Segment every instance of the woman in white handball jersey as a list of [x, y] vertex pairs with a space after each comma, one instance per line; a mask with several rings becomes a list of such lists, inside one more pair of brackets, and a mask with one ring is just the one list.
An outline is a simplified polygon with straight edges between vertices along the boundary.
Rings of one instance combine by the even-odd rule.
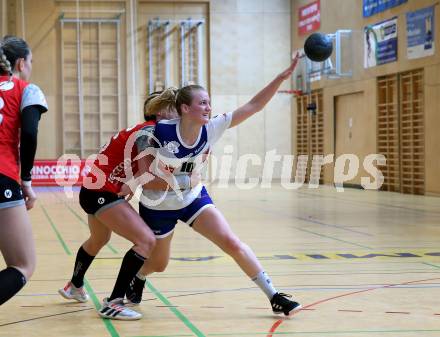
[[[174, 228], [178, 220], [185, 222], [196, 231], [214, 243], [234, 259], [240, 267], [261, 289], [269, 299], [274, 313], [288, 315], [302, 306], [298, 303], [289, 299], [290, 295], [279, 293], [275, 288], [252, 250], [235, 235], [223, 215], [214, 205], [204, 186], [199, 184], [193, 188], [182, 190], [172, 190], [164, 191], [152, 190], [144, 186], [139, 207], [140, 215], [156, 235], [156, 246], [141, 270], [132, 281], [125, 295], [133, 304], [140, 303], [146, 275], [164, 270], [167, 266], [170, 254], [170, 245]], [[275, 94], [283, 81], [289, 78], [296, 67], [298, 56], [296, 56], [289, 67], [281, 73], [246, 104], [229, 113], [218, 115], [210, 119], [211, 108], [209, 95], [202, 86], [192, 85], [181, 88], [176, 95], [176, 108], [181, 118], [165, 121], [161, 121], [156, 125], [154, 136], [155, 155], [150, 155], [147, 162], [154, 175], [166, 177], [172, 176], [176, 178], [190, 175], [199, 171], [211, 149], [212, 145], [220, 138], [226, 129], [236, 126], [263, 108]]]

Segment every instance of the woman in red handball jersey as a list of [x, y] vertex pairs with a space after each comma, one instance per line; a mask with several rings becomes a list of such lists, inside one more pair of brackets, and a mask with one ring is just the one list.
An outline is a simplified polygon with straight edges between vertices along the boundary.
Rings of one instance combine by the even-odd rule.
[[32, 54], [30, 48], [23, 39], [11, 36], [5, 36], [0, 42], [0, 189], [0, 250], [8, 267], [0, 272], [0, 306], [12, 297], [22, 288], [33, 273], [36, 261], [34, 244], [31, 225], [27, 212], [34, 205], [36, 197], [31, 185], [31, 175], [37, 143], [38, 124], [42, 113], [47, 112], [47, 104], [43, 93], [36, 85], [28, 83], [32, 69]]
[[[101, 317], [122, 320], [135, 320], [141, 318], [141, 314], [124, 306], [123, 299], [130, 282], [149, 256], [155, 245], [155, 236], [136, 211], [122, 195], [127, 193], [120, 191], [127, 179], [127, 172], [139, 173], [137, 166], [138, 162], [134, 160], [138, 153], [138, 144], [149, 139], [148, 133], [154, 126], [157, 118], [166, 118], [177, 117], [175, 106], [175, 93], [170, 89], [160, 94], [150, 95], [158, 112], [153, 118], [146, 110], [145, 117], [145, 122], [119, 132], [102, 148], [99, 154], [82, 186], [79, 197], [81, 206], [88, 215], [88, 221], [90, 229], [90, 236], [78, 250], [71, 280], [58, 292], [65, 298], [85, 302], [89, 299], [83, 287], [84, 283], [84, 276], [91, 263], [100, 250], [109, 240], [112, 232], [116, 233], [135, 244], [125, 255], [112, 293], [109, 297], [104, 299], [102, 307], [98, 312]], [[156, 178], [147, 183], [150, 189], [165, 190], [170, 186], [161, 178]]]

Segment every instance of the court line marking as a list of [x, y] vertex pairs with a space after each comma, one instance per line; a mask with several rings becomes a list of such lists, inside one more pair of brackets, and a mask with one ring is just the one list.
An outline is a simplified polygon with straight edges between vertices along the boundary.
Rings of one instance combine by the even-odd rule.
[[383, 203], [376, 203], [369, 201], [359, 201], [351, 199], [347, 199], [342, 197], [337, 197], [333, 195], [324, 195], [312, 192], [301, 190], [303, 191], [297, 191], [298, 194], [302, 194], [311, 197], [315, 197], [334, 200], [338, 201], [342, 201], [363, 206], [367, 204], [375, 207], [376, 208], [383, 208], [389, 210], [389, 209], [398, 210], [403, 210], [416, 213], [428, 214], [436, 216], [440, 216], [440, 212], [431, 210], [426, 210], [424, 209], [407, 207], [406, 205], [395, 205]]
[[[63, 247], [67, 255], [72, 255], [72, 253], [63, 239], [61, 234], [58, 230], [55, 224], [52, 220], [42, 204], [41, 205], [41, 206], [44, 212], [52, 227], [52, 228], [55, 232], [60, 243]], [[110, 320], [100, 317], [108, 331], [112, 337], [120, 337], [120, 336]], [[95, 305], [96, 309], [98, 309], [98, 305], [100, 304], [96, 297], [92, 288], [89, 283], [88, 283], [86, 278], [84, 278], [84, 280], [87, 290], [90, 290], [91, 294], [93, 295], [92, 298]]]
[[[0, 325], [0, 327], [3, 326], [17, 324], [26, 322], [29, 320], [34, 320], [43, 319], [51, 317], [56, 316], [71, 314], [78, 312], [91, 310], [95, 310], [95, 308], [90, 306], [89, 306], [85, 308], [72, 311], [59, 313], [55, 314], [40, 316], [29, 319], [11, 322], [5, 323]], [[209, 291], [205, 292], [200, 292], [188, 294], [176, 295], [169, 296], [168, 298], [172, 298], [192, 296], [204, 294], [209, 294], [214, 292], [212, 291]], [[67, 302], [66, 303], [65, 307], [77, 307], [81, 303]], [[150, 298], [148, 299], [144, 299], [142, 300], [143, 302], [154, 301], [158, 300], [158, 298]], [[45, 295], [52, 295], [54, 296], [59, 294], [42, 294]], [[19, 296], [33, 296], [31, 295], [16, 295]], [[97, 293], [96, 291], [95, 294]]]
[[[314, 305], [317, 305], [324, 302], [337, 298], [345, 296], [347, 296], [359, 293], [373, 290], [382, 288], [386, 288], [398, 285], [408, 284], [412, 283], [425, 281], [428, 280], [435, 280], [433, 279], [425, 279], [427, 280], [412, 281], [394, 285], [387, 285], [383, 287], [378, 288], [366, 289], [359, 291], [348, 293], [349, 294], [344, 294], [327, 299], [322, 300], [311, 304], [305, 307], [305, 308], [310, 307]], [[51, 223], [52, 227], [57, 235], [57, 236], [61, 243], [65, 242], [64, 241], [54, 225], [43, 206], [42, 206], [44, 213]], [[68, 253], [68, 248], [64, 243], [63, 247], [66, 249], [67, 247], [67, 251]], [[279, 325], [281, 324], [280, 322]]]
[[[360, 291], [354, 292], [352, 292], [348, 294], [344, 294], [334, 297], [316, 302], [309, 305], [304, 308], [310, 307], [313, 305], [317, 305], [324, 302], [337, 298], [350, 295], [368, 291], [383, 288], [391, 287], [397, 285], [392, 285], [388, 285], [383, 287], [370, 289], [365, 289]], [[399, 284], [396, 284], [399, 285], [407, 284], [411, 283], [420, 282], [428, 280], [435, 280], [433, 279], [425, 279], [427, 280], [412, 281]], [[60, 242], [64, 242], [61, 237], [55, 226], [54, 225], [52, 226], [59, 239], [61, 239]], [[53, 224], [44, 208], [43, 209], [44, 213], [51, 223], [51, 225]], [[438, 330], [412, 330], [415, 331], [440, 331]], [[223, 334], [211, 334], [214, 335], [225, 335]], [[281, 320], [280, 323], [276, 326], [278, 327], [282, 322]], [[384, 332], [392, 332], [390, 331], [381, 331]], [[69, 247], [65, 246], [65, 249]], [[319, 332], [322, 333], [326, 333], [324, 332]], [[436, 267], [438, 266], [432, 265]], [[274, 333], [276, 333], [275, 330]], [[403, 330], [398, 330], [401, 331]]]
[[[48, 318], [55, 316], [58, 316], [72, 314], [83, 311], [94, 310], [94, 307], [87, 307], [87, 308], [66, 312], [49, 315], [41, 316], [29, 319], [11, 322], [5, 323], [0, 325], [0, 327], [10, 325], [22, 323], [29, 321]], [[185, 297], [189, 296], [202, 295], [217, 292], [222, 292], [219, 290], [217, 291], [212, 291], [192, 293], [190, 294], [174, 295], [167, 297], [170, 298]], [[148, 299], [143, 299], [142, 302], [146, 302], [153, 301], [157, 300], [157, 298], [150, 298]], [[302, 311], [313, 311], [317, 309], [311, 308], [303, 308]], [[232, 289], [235, 290], [245, 290], [248, 288], [241, 288], [239, 289]], [[191, 335], [172, 335], [175, 336], [193, 336]], [[136, 336], [139, 337], [156, 337], [154, 336]], [[234, 335], [243, 335], [243, 333], [235, 333]], [[440, 313], [434, 313], [435, 316], [440, 316]], [[170, 337], [168, 336], [155, 336], [158, 337]], [[248, 309], [259, 309], [257, 308], [245, 308]], [[346, 310], [340, 309], [339, 311], [348, 311]], [[254, 334], [267, 334], [265, 333], [256, 333]], [[57, 295], [55, 294], [44, 294], [47, 295]], [[267, 308], [259, 308], [262, 309], [267, 310]], [[30, 296], [28, 295], [20, 295], [23, 296]], [[408, 330], [402, 330], [403, 332]], [[279, 332], [274, 334], [280, 334]], [[212, 335], [211, 333], [207, 336]], [[160, 307], [165, 307], [164, 305]]]
[[[95, 293], [93, 289], [85, 277], [84, 280], [84, 284], [87, 291], [89, 293], [92, 300], [97, 311], [101, 306], [101, 304]], [[117, 337], [121, 336], [119, 334], [113, 325], [110, 319], [106, 319], [102, 318], [101, 319], [112, 337]]]
[[67, 255], [72, 255], [72, 254], [66, 243], [63, 239], [61, 235], [56, 226], [48, 214], [45, 208], [42, 203], [40, 203], [40, 207], [41, 207], [44, 213], [57, 237], [59, 242], [62, 246]]
[[[298, 230], [299, 231], [310, 233], [318, 236], [331, 239], [337, 241], [346, 243], [357, 246], [363, 248], [372, 250], [374, 248], [360, 244], [355, 243], [353, 242], [340, 239], [330, 236], [304, 229], [300, 227], [294, 226], [289, 226]], [[304, 220], [298, 219], [302, 221], [309, 222]], [[292, 217], [295, 218], [297, 217]]]
[[440, 266], [430, 263], [426, 262], [422, 262], [422, 264], [434, 267], [438, 269], [440, 269]]
[[[358, 294], [372, 291], [376, 290], [389, 288], [397, 286], [406, 285], [410, 284], [423, 282], [436, 280], [440, 280], [440, 278], [432, 278], [428, 279], [417, 280], [405, 282], [395, 284], [391, 284], [378, 287], [364, 289], [362, 290], [346, 293], [345, 293], [327, 298], [320, 300], [304, 306], [303, 309], [307, 309], [321, 304], [332, 300], [340, 298]], [[268, 335], [266, 336], [268, 337], [272, 337], [273, 334], [278, 327], [283, 321], [284, 320], [279, 320], [276, 322], [280, 322], [276, 327], [274, 331], [270, 330]], [[299, 313], [302, 309], [300, 309], [300, 310], [292, 314], [291, 316], [293, 316]]]
[[[374, 333], [404, 333], [427, 332], [439, 332], [440, 330], [436, 329], [424, 329], [404, 330], [395, 329], [393, 330], [359, 330], [327, 331], [295, 331], [275, 332], [272, 334], [277, 335], [306, 335], [317, 334], [315, 335], [324, 334], [351, 334]], [[255, 332], [249, 333], [240, 332], [236, 333], [214, 333], [206, 335], [209, 336], [220, 336], [245, 336], [266, 335], [266, 332]], [[137, 336], [128, 336], [131, 337], [188, 337], [193, 335], [185, 334], [179, 334], [175, 335], [159, 335]]]
[[[310, 234], [313, 234], [322, 237], [334, 240], [339, 242], [343, 242], [349, 244], [359, 247], [371, 250], [374, 248], [367, 246], [349, 241], [344, 240], [334, 237], [319, 233], [301, 228], [301, 227], [289, 225], [290, 228], [294, 228], [299, 231], [306, 232]], [[297, 219], [304, 222], [316, 223], [316, 219], [315, 222], [311, 221], [306, 218], [306, 219], [295, 216], [278, 210], [274, 211], [273, 211], [269, 209], [265, 209], [264, 212], [274, 214], [279, 216], [280, 214], [287, 217], [288, 218], [293, 219]], [[253, 208], [258, 210], [261, 211], [261, 208], [249, 206], [249, 208]]]
[[190, 320], [180, 311], [158, 290], [147, 280], [146, 283], [147, 286], [154, 295], [163, 303], [169, 308], [171, 312], [183, 322], [197, 337], [206, 337], [206, 335], [201, 332], [194, 324], [192, 324]]
[[[186, 316], [174, 307], [170, 307], [170, 309], [190, 330], [194, 332], [197, 337], [207, 337], [197, 328], [196, 328]], [[172, 305], [165, 296], [160, 293], [151, 283], [152, 282], [147, 281], [147, 285], [152, 292], [166, 305]], [[87, 289], [92, 295], [92, 298], [95, 305], [96, 309], [100, 308], [100, 302], [97, 298], [92, 288], [85, 277], [84, 281]], [[110, 320], [101, 318], [106, 326], [112, 337], [120, 337]]]
[[48, 318], [57, 316], [66, 315], [79, 312], [90, 310], [90, 308], [83, 308], [85, 309], [80, 309], [72, 311], [65, 312], [59, 313], [43, 316], [36, 317], [22, 320], [10, 322], [2, 324], [0, 324], [0, 327], [16, 324], [21, 323], [37, 320], [44, 318]]
[[[46, 187], [47, 190], [44, 192], [50, 193], [55, 196], [56, 199], [61, 201], [65, 207], [66, 206], [69, 209], [71, 213], [73, 213], [76, 218], [84, 225], [87, 227], [89, 227], [87, 222], [64, 200], [59, 198], [57, 194], [53, 191], [50, 190], [49, 187]], [[116, 254], [119, 252], [109, 243], [106, 244], [106, 245], [109, 250]]]
[[[373, 206], [376, 208], [390, 209], [399, 210], [403, 210], [416, 213], [428, 214], [436, 216], [440, 216], [440, 211], [436, 211], [431, 209], [414, 208], [406, 205], [395, 205], [383, 202], [377, 203], [371, 201], [363, 200], [358, 201], [351, 198], [347, 198], [343, 197], [343, 192], [337, 195], [331, 194], [322, 194], [318, 191], [314, 191], [305, 187], [298, 190], [292, 191], [296, 194], [305, 196], [309, 197], [313, 199], [315, 197], [323, 199], [328, 199], [338, 201], [342, 201], [353, 204], [362, 206], [369, 205]], [[55, 193], [56, 192], [64, 192], [63, 187], [55, 186], [37, 186], [34, 187], [35, 191]], [[79, 193], [80, 187], [78, 186], [72, 186], [74, 193]], [[227, 202], [230, 202], [243, 201], [236, 199], [228, 199]], [[417, 204], [417, 206], [424, 207], [430, 205], [422, 204]], [[225, 200], [220, 200], [219, 203], [226, 202]], [[377, 192], [378, 196], [379, 195], [384, 192]], [[408, 200], [409, 199], [415, 196], [408, 196]], [[332, 190], [332, 187], [328, 186], [331, 187], [326, 191]], [[360, 190], [357, 192], [366, 192], [361, 190]], [[215, 189], [217, 186], [211, 186]], [[214, 189], [213, 193], [217, 192]]]
[[[67, 204], [65, 202], [65, 204], [70, 211], [71, 212], [74, 214], [79, 221], [88, 227], [89, 226], [79, 214], [72, 208]], [[106, 244], [107, 248], [113, 253], [115, 254], [119, 254], [118, 250], [114, 248], [110, 242]]]
[[326, 223], [311, 216], [307, 217], [302, 217], [298, 216], [295, 218], [300, 219], [309, 222], [317, 224], [324, 226], [333, 227], [342, 230], [350, 232], [367, 236], [372, 237], [374, 237], [374, 235], [369, 233], [359, 231], [348, 228], [342, 227], [344, 226], [334, 224]]
[[423, 282], [436, 280], [440, 280], [440, 278], [428, 278], [430, 279], [425, 279], [410, 281], [400, 283], [384, 285], [383, 286], [373, 287], [365, 289], [347, 293], [342, 294], [327, 298], [314, 302], [305, 306], [304, 307], [304, 308], [308, 308], [313, 307], [326, 302], [336, 299], [353, 295], [361, 293], [368, 292], [376, 290], [385, 289], [399, 286], [406, 285]]

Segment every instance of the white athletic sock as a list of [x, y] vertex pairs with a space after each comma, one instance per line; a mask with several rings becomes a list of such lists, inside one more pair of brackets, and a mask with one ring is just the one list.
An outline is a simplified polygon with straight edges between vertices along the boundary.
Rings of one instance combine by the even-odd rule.
[[137, 278], [144, 281], [146, 280], [146, 275], [144, 275], [139, 272], [136, 274], [136, 276]]
[[273, 296], [277, 291], [274, 287], [270, 278], [264, 271], [261, 271], [253, 278], [252, 279], [266, 295], [267, 296], [269, 300], [271, 300]]

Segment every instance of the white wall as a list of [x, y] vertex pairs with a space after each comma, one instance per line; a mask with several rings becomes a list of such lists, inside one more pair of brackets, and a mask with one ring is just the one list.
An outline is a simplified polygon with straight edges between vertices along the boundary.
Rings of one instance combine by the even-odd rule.
[[[280, 72], [289, 65], [291, 50], [291, 5], [289, 0], [212, 0], [210, 8], [211, 32], [210, 36], [211, 56], [211, 94], [214, 115], [232, 110], [245, 103], [276, 76]], [[222, 156], [225, 146], [232, 145], [234, 159], [241, 155], [250, 153], [257, 154], [264, 162], [265, 152], [275, 149], [281, 154], [291, 154], [291, 105], [294, 101], [290, 95], [282, 94], [277, 94], [265, 109], [238, 127], [228, 130], [215, 148], [214, 155]], [[261, 177], [262, 171], [262, 166], [250, 166], [247, 171], [247, 177]], [[275, 171], [274, 178], [279, 178], [280, 164]], [[286, 89], [290, 88], [290, 82], [286, 81], [282, 88]], [[233, 166], [235, 170], [236, 159]]]

